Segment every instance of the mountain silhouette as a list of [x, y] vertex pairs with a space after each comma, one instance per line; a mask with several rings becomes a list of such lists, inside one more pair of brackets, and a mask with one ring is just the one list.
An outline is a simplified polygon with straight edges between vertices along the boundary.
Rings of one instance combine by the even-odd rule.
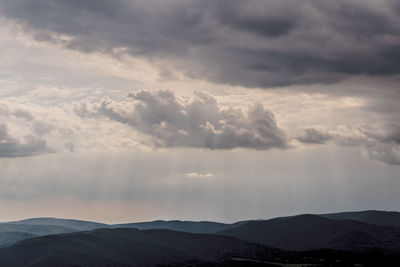
[[19, 232], [0, 232], [0, 247], [5, 245], [15, 243], [22, 240], [30, 238], [35, 237], [35, 235], [29, 233]]
[[65, 219], [45, 217], [43, 218], [32, 218], [18, 221], [8, 222], [8, 224], [37, 225], [45, 225], [49, 226], [54, 225], [82, 231], [86, 230], [90, 230], [109, 227], [110, 226], [106, 224], [89, 221], [70, 219]]
[[116, 229], [103, 229], [65, 234], [53, 235], [31, 238], [7, 247], [0, 249], [0, 266], [16, 267], [23, 266], [129, 266], [148, 266], [172, 264], [177, 265], [192, 264], [204, 262], [221, 262], [235, 258], [250, 258], [265, 259], [279, 252], [279, 250], [266, 247], [230, 237], [214, 235], [185, 233], [167, 230], [143, 230], [120, 228]]
[[13, 232], [28, 233], [34, 235], [45, 235], [63, 233], [65, 233], [74, 232], [78, 230], [73, 228], [57, 225], [36, 225], [17, 223], [0, 223], [0, 233], [7, 232]]
[[228, 224], [213, 222], [205, 221], [195, 222], [191, 221], [187, 221], [171, 220], [173, 221], [155, 220], [157, 221], [146, 222], [132, 223], [112, 225], [112, 227], [119, 228], [123, 227], [124, 228], [134, 228], [142, 230], [157, 229], [166, 229], [170, 230], [186, 232], [195, 233], [213, 233], [228, 229], [235, 226], [234, 224]]
[[383, 226], [389, 226], [400, 227], [400, 212], [388, 211], [367, 210], [369, 211], [346, 212], [334, 213], [324, 214], [320, 214], [319, 216], [330, 219], [341, 220], [353, 220], [373, 224]]
[[307, 214], [263, 220], [251, 220], [228, 224], [204, 221], [197, 222], [189, 221], [155, 221], [112, 225], [81, 220], [50, 218], [36, 218], [4, 223], [0, 223], [0, 267], [34, 266], [38, 267], [57, 266], [269, 266], [284, 266], [288, 264], [324, 266], [353, 266], [358, 263], [367, 266], [400, 266], [400, 228], [395, 225], [399, 213], [395, 212], [365, 211], [366, 212], [350, 212], [315, 215]]
[[371, 249], [381, 249], [393, 251], [400, 251], [400, 228], [394, 227], [384, 227], [351, 220], [333, 220], [314, 215], [298, 215], [300, 216], [285, 217], [259, 221], [250, 221], [240, 226], [219, 232], [218, 234], [232, 236], [244, 240], [282, 249], [291, 250], [339, 249], [342, 250], [361, 251]]

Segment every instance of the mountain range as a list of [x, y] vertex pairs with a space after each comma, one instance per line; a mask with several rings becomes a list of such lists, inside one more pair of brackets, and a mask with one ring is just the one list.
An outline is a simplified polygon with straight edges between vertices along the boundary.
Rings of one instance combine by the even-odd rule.
[[378, 266], [383, 263], [387, 266], [400, 266], [400, 212], [360, 211], [323, 214], [306, 214], [262, 220], [243, 221], [230, 224], [205, 221], [158, 221], [118, 224], [113, 225], [81, 220], [50, 218], [36, 218], [0, 223], [0, 266], [157, 266], [161, 265], [176, 266], [186, 265], [195, 266], [282, 266], [287, 263], [298, 264], [316, 264], [324, 266], [348, 266], [345, 264], [361, 264], [367, 266]]

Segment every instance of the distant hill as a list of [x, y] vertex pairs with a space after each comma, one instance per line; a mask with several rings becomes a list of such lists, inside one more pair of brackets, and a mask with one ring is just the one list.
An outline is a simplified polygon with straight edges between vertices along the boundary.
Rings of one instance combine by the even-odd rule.
[[18, 221], [8, 222], [9, 224], [13, 224], [36, 225], [55, 225], [74, 229], [83, 231], [96, 229], [101, 228], [106, 228], [110, 226], [106, 224], [89, 221], [70, 219], [66, 219], [52, 218], [46, 217], [48, 218], [34, 218], [22, 220]]
[[[359, 264], [363, 266], [400, 266], [400, 227], [385, 226], [340, 218], [355, 215], [347, 213], [328, 214], [332, 219], [317, 215], [301, 215], [254, 221], [244, 221], [232, 224], [208, 222], [176, 221], [158, 221], [126, 224], [110, 225], [87, 221], [47, 218], [38, 218], [0, 224], [0, 266], [10, 267], [83, 266], [199, 266], [290, 266], [336, 266], [353, 266]], [[362, 214], [355, 211], [356, 216]], [[101, 229], [89, 230], [97, 227]]]
[[[215, 233], [241, 224], [245, 222], [240, 222], [232, 224], [226, 224], [217, 222], [203, 221], [196, 222], [194, 221], [186, 221], [172, 220], [170, 221], [160, 220], [145, 222], [139, 222], [119, 224], [107, 224], [89, 221], [69, 219], [49, 218], [32, 218], [23, 220], [4, 223], [2, 224], [15, 225], [27, 225], [58, 226], [65, 227], [79, 231], [84, 231], [105, 228], [133, 228], [141, 230], [160, 229], [165, 229], [169, 230], [193, 233]], [[2, 223], [0, 223], [1, 228]]]
[[30, 238], [35, 237], [35, 235], [29, 233], [17, 232], [0, 232], [0, 247], [5, 245], [15, 243], [22, 240]]
[[90, 231], [46, 236], [28, 239], [5, 248], [0, 249], [0, 266], [14, 267], [27, 266], [92, 266], [150, 266], [171, 264], [177, 266], [189, 264], [198, 264], [202, 262], [222, 262], [233, 258], [256, 259], [267, 259], [272, 257], [280, 251], [229, 237], [212, 235], [185, 233], [166, 230], [153, 230], [141, 231], [134, 229], [122, 229], [102, 229]]
[[18, 232], [27, 233], [38, 236], [41, 235], [45, 235], [63, 233], [68, 233], [77, 231], [76, 229], [57, 225], [34, 225], [18, 223], [0, 223], [0, 233], [5, 232]]
[[197, 222], [189, 221], [182, 221], [174, 220], [170, 221], [156, 220], [158, 221], [144, 222], [132, 223], [112, 225], [113, 228], [135, 228], [140, 230], [159, 229], [165, 229], [184, 232], [197, 233], [213, 233], [228, 229], [228, 228], [233, 227], [233, 224], [227, 224], [214, 222], [204, 221]]
[[298, 216], [277, 218], [263, 221], [250, 221], [240, 226], [219, 232], [219, 234], [235, 237], [247, 241], [288, 250], [304, 250], [327, 249], [335, 249], [357, 251], [362, 251], [376, 248], [385, 250], [396, 251], [400, 251], [400, 229], [395, 227], [385, 227], [349, 220], [333, 220], [314, 215], [300, 215]]
[[[231, 235], [247, 240], [288, 249], [302, 249], [303, 244], [295, 245], [297, 241], [290, 246], [284, 246], [277, 241], [270, 243], [276, 234], [276, 240], [284, 240], [285, 236], [279, 236], [280, 231], [274, 231], [275, 227], [287, 227], [287, 230], [295, 232], [298, 227], [305, 227], [309, 224], [294, 226], [293, 219], [297, 220], [303, 216], [315, 216], [311, 225], [315, 225], [316, 229], [321, 228], [321, 230], [316, 237], [324, 235], [323, 230], [327, 231], [336, 227], [341, 227], [340, 231], [332, 235], [328, 231], [324, 234], [328, 236], [339, 239], [338, 244], [359, 235], [359, 245], [354, 245], [354, 247], [360, 246], [366, 242], [370, 246], [373, 241], [363, 242], [362, 238], [370, 240], [376, 240], [377, 244], [394, 242], [397, 237], [393, 236], [393, 240], [387, 237], [377, 236], [370, 232], [372, 226], [356, 225], [354, 221], [380, 226], [400, 227], [400, 212], [376, 211], [370, 211], [346, 212], [315, 215], [306, 215], [285, 217], [269, 220], [243, 221], [230, 224], [206, 221], [184, 221], [174, 220], [168, 221], [162, 220], [117, 224], [112, 225], [89, 221], [69, 219], [49, 218], [34, 218], [4, 223], [0, 223], [0, 232], [14, 232], [30, 234], [31, 235], [19, 235], [13, 234], [13, 237], [4, 237], [4, 242], [0, 240], [0, 245], [5, 244], [12, 240], [19, 241], [24, 237], [39, 236], [51, 234], [66, 233], [78, 231], [85, 231], [103, 228], [135, 228], [141, 230], [160, 229], [164, 229], [183, 232], [207, 234], [220, 233]], [[305, 244], [305, 248], [321, 248], [320, 245], [330, 248], [342, 247], [338, 245], [332, 245], [337, 241], [331, 240], [328, 245], [315, 239], [309, 244]], [[339, 226], [344, 222], [337, 222], [334, 224], [327, 219], [337, 221], [350, 220], [354, 222], [345, 222], [343, 226]], [[271, 239], [264, 239], [263, 234], [268, 232], [272, 231], [270, 235]], [[265, 224], [266, 229], [260, 232], [256, 230]], [[338, 237], [341, 230], [346, 237]], [[360, 227], [360, 231], [356, 234], [355, 228]], [[281, 220], [277, 224], [273, 224], [277, 220]], [[255, 230], [250, 230], [253, 226]], [[247, 236], [247, 232], [252, 235]], [[383, 231], [385, 234], [388, 230]], [[253, 234], [256, 239], [253, 239]]]
[[334, 213], [326, 214], [320, 214], [319, 216], [330, 219], [341, 220], [354, 220], [367, 223], [383, 226], [391, 226], [400, 227], [400, 212], [389, 211], [385, 211], [369, 210], [370, 211], [347, 212]]

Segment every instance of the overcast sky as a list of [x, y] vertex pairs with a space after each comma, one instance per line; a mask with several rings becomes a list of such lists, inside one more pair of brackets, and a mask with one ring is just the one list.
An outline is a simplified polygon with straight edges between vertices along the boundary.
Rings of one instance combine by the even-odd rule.
[[395, 0], [348, 0], [328, 1], [306, 0], [163, 0], [0, 0], [0, 221], [42, 216], [66, 217], [112, 222], [138, 221], [160, 219], [209, 220], [229, 222], [286, 215], [368, 209], [399, 210], [400, 204], [400, 34], [400, 3]]

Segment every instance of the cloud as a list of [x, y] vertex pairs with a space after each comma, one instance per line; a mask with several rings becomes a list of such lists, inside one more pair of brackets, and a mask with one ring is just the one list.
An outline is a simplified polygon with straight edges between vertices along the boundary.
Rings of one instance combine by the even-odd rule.
[[291, 85], [325, 83], [333, 83], [352, 76], [388, 76], [400, 74], [399, 46], [400, 22], [398, 3], [391, 0], [369, 1], [353, 0], [344, 0], [324, 2], [309, 0], [294, 3], [289, 0], [276, 1], [270, 0], [221, 0], [189, 1], [175, 0], [166, 2], [157, 0], [143, 1], [132, 0], [100, 1], [84, 0], [80, 1], [58, 0], [16, 0], [0, 2], [1, 15], [13, 20], [22, 25], [36, 36], [38, 40], [58, 43], [68, 48], [88, 52], [98, 51], [113, 54], [123, 51], [131, 55], [150, 59], [154, 62], [166, 60], [187, 75], [225, 84], [240, 85], [248, 87], [273, 87]]
[[364, 146], [364, 152], [369, 158], [387, 163], [393, 165], [400, 165], [400, 123], [386, 123], [383, 125], [376, 125], [373, 127], [368, 128], [364, 130], [365, 134], [370, 140]]
[[361, 148], [364, 155], [373, 160], [375, 160], [386, 163], [392, 165], [400, 165], [400, 146], [399, 144], [395, 145], [385, 143], [377, 142], [372, 142]]
[[254, 105], [246, 112], [241, 109], [221, 107], [213, 96], [203, 93], [198, 93], [192, 98], [179, 98], [169, 91], [150, 92], [146, 90], [129, 94], [130, 101], [123, 101], [117, 102], [107, 98], [95, 104], [83, 102], [75, 106], [75, 113], [82, 118], [106, 118], [129, 126], [136, 131], [151, 137], [151, 145], [157, 147], [189, 147], [215, 149], [224, 149], [245, 148], [263, 150], [274, 148], [283, 149], [291, 147], [293, 139], [305, 145], [322, 145], [330, 142], [340, 146], [350, 146], [359, 147], [365, 157], [392, 165], [400, 165], [400, 124], [396, 122], [389, 123], [385, 122], [353, 125], [323, 126], [319, 125], [306, 127], [291, 136], [287, 135], [286, 131], [279, 127], [273, 113], [259, 104]]
[[59, 151], [63, 148], [65, 142], [72, 142], [76, 137], [73, 132], [76, 124], [79, 124], [78, 117], [72, 118], [68, 112], [68, 105], [61, 107], [56, 107], [42, 106], [35, 104], [27, 103], [23, 103], [19, 97], [12, 98], [12, 100], [5, 98], [0, 102], [0, 126], [1, 130], [0, 139], [0, 157], [22, 157]]
[[203, 93], [197, 93], [194, 98], [184, 101], [169, 91], [159, 91], [155, 93], [147, 91], [141, 91], [129, 94], [130, 102], [116, 102], [110, 99], [103, 99], [100, 103], [92, 105], [83, 102], [75, 108], [75, 113], [82, 117], [96, 117], [100, 116], [129, 125], [137, 131], [153, 137], [155, 146], [166, 147], [192, 147], [214, 149], [227, 149], [240, 148], [267, 149], [276, 148], [283, 149], [288, 147], [288, 138], [284, 130], [278, 126], [273, 113], [259, 104], [253, 106], [246, 114], [240, 109], [229, 108], [223, 109], [213, 96]]
[[42, 121], [35, 121], [33, 124], [33, 129], [35, 133], [39, 136], [43, 136], [50, 133], [56, 129], [56, 127], [52, 124]]
[[20, 109], [16, 109], [13, 113], [14, 116], [18, 118], [22, 118], [28, 121], [31, 121], [33, 118], [31, 113], [25, 110]]
[[47, 147], [45, 140], [38, 139], [30, 135], [25, 136], [22, 140], [18, 140], [10, 135], [7, 125], [4, 123], [0, 123], [0, 157], [19, 157], [30, 156], [45, 153], [51, 151]]
[[215, 176], [211, 173], [202, 173], [192, 172], [190, 173], [186, 173], [185, 176], [189, 178], [210, 178]]
[[327, 132], [320, 128], [309, 128], [305, 129], [299, 134], [294, 138], [303, 143], [314, 144], [324, 144], [333, 138], [332, 137], [328, 132]]
[[344, 146], [359, 146], [363, 155], [371, 159], [393, 165], [400, 165], [400, 124], [396, 123], [378, 123], [380, 124], [348, 126], [345, 125], [339, 126], [332, 130], [327, 130], [321, 127], [315, 127], [307, 128], [294, 138], [305, 144], [323, 144], [332, 139], [337, 145]]

